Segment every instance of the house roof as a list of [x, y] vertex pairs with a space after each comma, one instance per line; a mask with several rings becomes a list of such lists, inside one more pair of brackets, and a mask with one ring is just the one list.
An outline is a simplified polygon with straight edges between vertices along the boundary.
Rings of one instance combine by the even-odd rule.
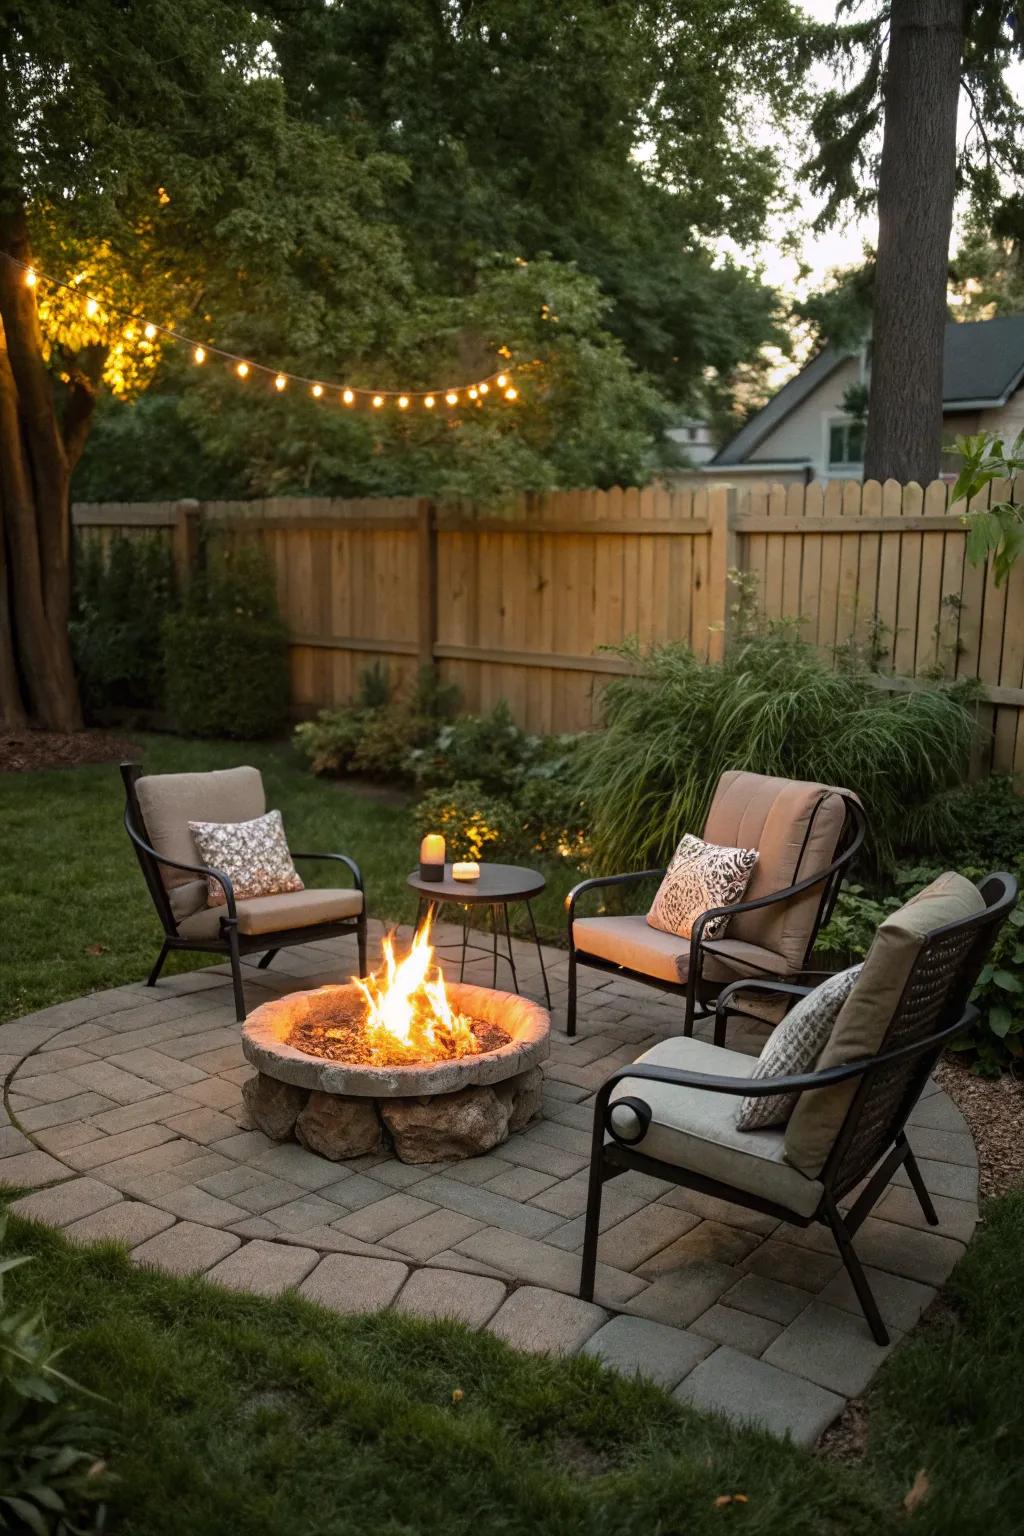
[[[944, 350], [943, 411], [1002, 406], [1024, 381], [1024, 314], [997, 317], [986, 321], [947, 323]], [[777, 426], [839, 367], [852, 354], [826, 346], [722, 447], [706, 469], [752, 462], [759, 446]]]

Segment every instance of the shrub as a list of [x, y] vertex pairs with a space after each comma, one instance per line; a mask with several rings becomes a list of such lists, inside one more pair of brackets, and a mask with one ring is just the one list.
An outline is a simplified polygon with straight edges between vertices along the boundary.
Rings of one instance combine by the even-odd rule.
[[903, 693], [890, 693], [874, 685], [866, 671], [833, 671], [793, 634], [780, 631], [742, 643], [722, 664], [706, 664], [681, 644], [666, 645], [642, 657], [636, 648], [625, 651], [636, 661], [640, 674], [612, 681], [604, 695], [605, 730], [588, 739], [580, 787], [590, 803], [594, 865], [602, 872], [664, 864], [684, 831], [699, 832], [720, 774], [732, 768], [844, 786], [860, 794], [868, 813], [870, 850], [877, 864], [892, 867], [895, 849], [910, 839], [937, 838], [949, 819], [941, 794], [965, 777], [976, 724], [970, 685], [930, 686]]
[[484, 715], [465, 715], [444, 724], [429, 743], [413, 751], [410, 760], [412, 776], [419, 787], [426, 788], [468, 781], [476, 782], [492, 793], [504, 793], [520, 779], [525, 768], [542, 750], [540, 738], [529, 736], [516, 725], [506, 702], [502, 700]]
[[72, 616], [69, 631], [86, 717], [97, 720], [108, 710], [128, 711], [163, 707], [165, 686], [161, 624], [177, 604], [172, 557], [167, 542], [153, 535], [131, 538], [116, 537], [107, 551], [96, 537], [84, 540], [76, 555]]
[[430, 831], [444, 834], [447, 859], [513, 859], [521, 854], [524, 840], [519, 812], [510, 800], [488, 794], [478, 782], [469, 781], [429, 790], [412, 812], [418, 838]]
[[[0, 1529], [39, 1536], [54, 1533], [98, 1531], [104, 1526], [105, 1467], [85, 1445], [95, 1442], [97, 1431], [74, 1396], [82, 1390], [56, 1366], [61, 1351], [56, 1348], [40, 1314], [11, 1307], [4, 1294], [4, 1274], [29, 1261], [25, 1256], [0, 1260]], [[6, 1218], [0, 1218], [0, 1247], [6, 1232]]]
[[272, 572], [261, 549], [251, 544], [210, 541], [180, 611], [163, 622], [163, 638], [168, 706], [178, 730], [187, 735], [246, 738], [276, 735], [287, 721], [289, 694], [286, 629], [278, 612]]
[[944, 802], [948, 826], [944, 843], [936, 850], [956, 863], [989, 870], [1008, 868], [1024, 846], [1024, 794], [1017, 793], [1018, 786], [1012, 777], [995, 775], [952, 792]]
[[401, 782], [412, 777], [412, 760], [417, 749], [423, 749], [437, 736], [439, 725], [457, 705], [458, 689], [439, 683], [429, 667], [421, 670], [411, 687], [394, 696], [385, 669], [378, 664], [361, 673], [357, 701], [334, 710], [321, 710], [313, 721], [302, 722], [295, 730], [294, 738], [297, 749], [310, 760], [313, 773], [329, 775], [368, 774], [378, 778]]

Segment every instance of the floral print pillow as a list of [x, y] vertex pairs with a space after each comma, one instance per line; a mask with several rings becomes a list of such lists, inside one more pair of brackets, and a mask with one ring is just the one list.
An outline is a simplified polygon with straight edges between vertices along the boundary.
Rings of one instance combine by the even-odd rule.
[[[230, 878], [236, 900], [304, 890], [304, 885], [295, 868], [286, 842], [281, 812], [273, 810], [260, 817], [237, 823], [188, 822], [200, 860], [205, 865], [220, 871]], [[208, 906], [213, 907], [227, 904], [224, 889], [217, 880], [208, 879]]]

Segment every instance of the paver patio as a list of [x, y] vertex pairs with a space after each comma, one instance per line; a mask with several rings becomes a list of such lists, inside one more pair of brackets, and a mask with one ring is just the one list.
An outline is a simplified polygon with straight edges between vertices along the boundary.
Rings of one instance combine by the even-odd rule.
[[[607, 1185], [594, 1305], [577, 1300], [593, 1092], [612, 1070], [681, 1028], [681, 1007], [622, 979], [582, 973], [579, 1034], [570, 1041], [563, 1033], [567, 959], [551, 948], [544, 955], [554, 1000], [543, 1117], [486, 1156], [456, 1163], [409, 1166], [386, 1154], [335, 1164], [248, 1128], [240, 1087], [253, 1070], [242, 1057], [228, 978], [221, 967], [83, 997], [0, 1027], [0, 1065], [7, 1075], [0, 1131], [0, 1184], [32, 1190], [13, 1202], [14, 1211], [64, 1229], [75, 1242], [115, 1238], [128, 1244], [135, 1261], [266, 1295], [293, 1287], [312, 1300], [343, 1312], [391, 1307], [426, 1317], [452, 1315], [522, 1348], [594, 1354], [621, 1371], [646, 1373], [687, 1401], [810, 1444], [870, 1379], [888, 1352], [874, 1344], [827, 1231], [799, 1228], [631, 1171]], [[960, 1256], [977, 1219], [977, 1158], [963, 1119], [946, 1095], [930, 1084], [907, 1128], [941, 1223], [929, 1229], [904, 1184], [896, 1182], [858, 1234], [857, 1246], [895, 1342], [914, 1325]], [[286, 991], [347, 979], [355, 967], [355, 941], [344, 938], [283, 952], [268, 972], [245, 967], [249, 1005]], [[520, 987], [539, 999], [540, 972], [533, 945], [515, 945]], [[759, 1052], [765, 1034], [733, 1029], [729, 1047]], [[490, 984], [490, 962], [469, 966], [466, 979]]]

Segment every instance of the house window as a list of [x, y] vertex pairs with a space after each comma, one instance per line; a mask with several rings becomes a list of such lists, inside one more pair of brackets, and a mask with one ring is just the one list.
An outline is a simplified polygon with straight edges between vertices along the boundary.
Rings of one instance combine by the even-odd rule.
[[863, 422], [843, 419], [834, 419], [829, 424], [829, 469], [835, 469], [847, 466], [862, 465], [864, 456], [864, 443], [865, 427]]

